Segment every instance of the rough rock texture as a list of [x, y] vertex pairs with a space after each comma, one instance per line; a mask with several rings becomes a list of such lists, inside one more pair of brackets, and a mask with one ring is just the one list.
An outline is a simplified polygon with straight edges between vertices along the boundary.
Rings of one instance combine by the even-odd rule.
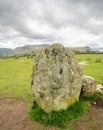
[[37, 55], [35, 59], [34, 68], [33, 66], [32, 85], [32, 89], [34, 96], [34, 98], [38, 105], [47, 112], [50, 112], [54, 110], [66, 109], [67, 107], [71, 105], [77, 100], [79, 100], [80, 93], [82, 86], [82, 71], [77, 61], [73, 52], [68, 49], [64, 48], [62, 45], [58, 44], [55, 44], [45, 49], [40, 51]]
[[101, 94], [103, 95], [103, 86], [100, 84], [98, 84], [96, 88], [96, 92], [97, 91]]
[[83, 76], [82, 81], [82, 88], [81, 95], [86, 96], [90, 96], [96, 91], [96, 87], [97, 87], [96, 81], [93, 77], [89, 76]]

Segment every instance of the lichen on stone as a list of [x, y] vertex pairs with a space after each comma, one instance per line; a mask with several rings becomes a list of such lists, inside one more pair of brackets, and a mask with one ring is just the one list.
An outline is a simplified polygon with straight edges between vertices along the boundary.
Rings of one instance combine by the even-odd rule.
[[49, 112], [56, 110], [66, 109], [68, 106], [72, 105], [75, 101], [79, 100], [79, 98], [82, 86], [82, 71], [79, 64], [76, 59], [75, 54], [70, 50], [66, 48], [59, 44], [54, 44], [42, 50], [36, 55], [34, 64], [33, 68], [32, 81], [32, 89], [34, 97], [34, 98], [37, 103], [44, 111]]

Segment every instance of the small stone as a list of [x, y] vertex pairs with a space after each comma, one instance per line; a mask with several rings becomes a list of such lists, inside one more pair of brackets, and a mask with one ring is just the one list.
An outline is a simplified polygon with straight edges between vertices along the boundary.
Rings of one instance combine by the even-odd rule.
[[102, 96], [103, 94], [103, 86], [101, 84], [97, 84], [96, 91], [98, 91]]
[[96, 102], [93, 102], [94, 105], [96, 105]]
[[97, 87], [96, 81], [93, 77], [89, 76], [83, 76], [82, 81], [82, 88], [81, 95], [85, 96], [89, 96], [93, 95], [93, 94], [96, 90], [96, 85]]
[[96, 59], [96, 63], [97, 61], [98, 63], [102, 61], [100, 56], [99, 55]]
[[89, 57], [87, 57], [86, 60], [89, 61], [92, 59]]

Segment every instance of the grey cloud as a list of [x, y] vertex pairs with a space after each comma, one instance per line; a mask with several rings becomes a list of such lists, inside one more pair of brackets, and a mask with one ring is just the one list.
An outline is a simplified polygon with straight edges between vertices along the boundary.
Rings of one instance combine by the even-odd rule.
[[[101, 0], [0, 0], [0, 37], [1, 35], [0, 41], [2, 41], [2, 37], [5, 41], [9, 39], [11, 40], [11, 41], [18, 38], [25, 38], [33, 40], [44, 40], [48, 42], [55, 41], [59, 41], [63, 39], [61, 34], [57, 39], [56, 35], [56, 33], [61, 31], [63, 27], [65, 29], [72, 26], [85, 30], [90, 33], [96, 35], [102, 35], [103, 31], [103, 24], [97, 24], [95, 21], [102, 21], [103, 19], [103, 13], [102, 15], [103, 9], [103, 1]], [[44, 30], [40, 27], [45, 25], [47, 29], [52, 30], [51, 34], [49, 31], [48, 34], [44, 28]], [[31, 27], [28, 26], [28, 21], [29, 21], [31, 20], [33, 25], [35, 25], [35, 26]], [[91, 22], [92, 17], [95, 20], [94, 23]], [[36, 28], [37, 23], [38, 27]]]

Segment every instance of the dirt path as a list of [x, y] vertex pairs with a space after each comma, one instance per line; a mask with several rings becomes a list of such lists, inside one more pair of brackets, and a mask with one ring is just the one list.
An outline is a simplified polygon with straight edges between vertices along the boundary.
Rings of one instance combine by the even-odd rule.
[[[56, 128], [52, 127], [46, 129], [41, 126], [37, 124], [32, 122], [27, 116], [28, 104], [23, 102], [22, 100], [10, 99], [0, 99], [0, 130], [57, 130]], [[103, 130], [103, 108], [100, 109], [98, 108], [93, 107], [89, 112], [85, 114], [81, 117], [74, 123], [69, 123], [70, 129], [69, 128], [65, 130]]]
[[27, 108], [28, 108], [27, 104], [26, 104], [20, 100], [10, 99], [1, 99], [0, 102], [0, 130], [33, 130], [34, 127], [32, 123], [27, 117]]
[[103, 109], [97, 109], [93, 107], [92, 108], [89, 112], [85, 114], [81, 117], [74, 123], [72, 123], [72, 126], [74, 126], [74, 129], [72, 130], [103, 130]]

